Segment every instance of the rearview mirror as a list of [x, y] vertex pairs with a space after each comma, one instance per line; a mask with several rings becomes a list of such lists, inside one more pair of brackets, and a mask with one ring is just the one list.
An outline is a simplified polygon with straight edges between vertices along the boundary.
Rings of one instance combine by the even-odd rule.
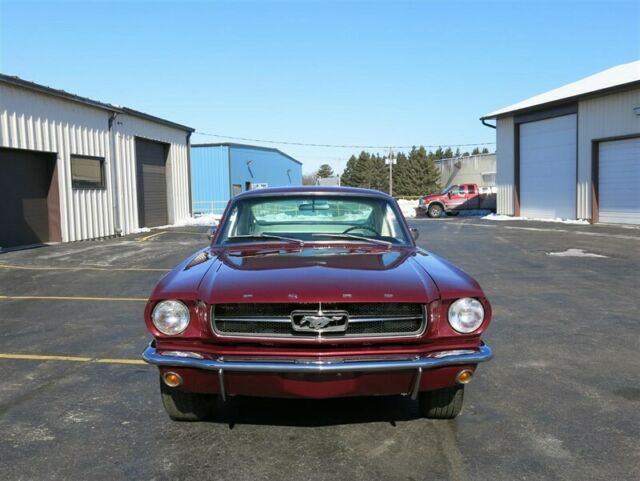
[[410, 228], [410, 230], [414, 240], [418, 240], [419, 236], [419, 230], [416, 228]]
[[299, 205], [299, 210], [302, 211], [328, 210], [331, 208], [327, 202], [317, 202], [313, 201], [312, 203], [304, 203]]

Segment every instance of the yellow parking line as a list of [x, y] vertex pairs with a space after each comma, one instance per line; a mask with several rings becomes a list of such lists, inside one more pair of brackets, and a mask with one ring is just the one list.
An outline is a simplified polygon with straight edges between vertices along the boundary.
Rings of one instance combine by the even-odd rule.
[[154, 234], [149, 235], [145, 237], [140, 238], [139, 241], [147, 241], [159, 236], [166, 233], [167, 232], [162, 231]]
[[17, 354], [8, 354], [0, 353], [0, 359], [28, 360], [58, 361], [90, 362], [92, 358], [88, 357], [67, 356], [45, 355]]
[[147, 365], [147, 363], [140, 359], [127, 359], [107, 358], [102, 359], [95, 359], [92, 361], [96, 363], [113, 364], [122, 364], [143, 365]]
[[76, 356], [43, 355], [29, 354], [22, 354], [0, 353], [0, 359], [15, 360], [53, 361], [85, 362], [91, 363], [112, 364], [146, 365], [145, 361], [138, 359], [101, 358], [82, 357]]
[[70, 296], [12, 296], [0, 295], [0, 300], [4, 299], [9, 300], [61, 300], [84, 301], [122, 301], [145, 302], [149, 299], [143, 298], [108, 297], [92, 297]]
[[136, 267], [125, 268], [117, 267], [87, 267], [83, 266], [71, 267], [36, 266], [23, 266], [0, 264], [0, 268], [8, 269], [23, 270], [84, 270], [107, 271], [136, 271], [147, 272], [145, 271], [154, 272], [167, 272], [171, 269], [152, 268]]

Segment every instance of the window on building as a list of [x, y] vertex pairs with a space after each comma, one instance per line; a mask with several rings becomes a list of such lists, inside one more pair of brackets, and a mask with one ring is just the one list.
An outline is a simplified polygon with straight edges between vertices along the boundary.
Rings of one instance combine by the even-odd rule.
[[232, 188], [233, 192], [233, 196], [235, 196], [242, 192], [242, 185], [240, 184], [233, 184]]
[[86, 188], [101, 189], [105, 188], [104, 167], [104, 158], [95, 157], [77, 156], [71, 156], [71, 170], [72, 184], [73, 188]]

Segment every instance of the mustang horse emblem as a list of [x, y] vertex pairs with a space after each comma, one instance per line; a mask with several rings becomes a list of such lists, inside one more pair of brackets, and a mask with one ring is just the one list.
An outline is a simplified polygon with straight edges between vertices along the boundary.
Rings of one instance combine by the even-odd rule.
[[304, 332], [314, 332], [319, 334], [327, 332], [345, 332], [347, 327], [349, 317], [346, 311], [323, 311], [321, 309], [317, 311], [292, 311], [291, 316], [292, 326], [295, 331]]
[[343, 319], [343, 316], [333, 316], [329, 317], [325, 316], [316, 316], [308, 315], [301, 318], [300, 326], [304, 326], [306, 325], [316, 330], [325, 328], [326, 327], [333, 322], [339, 321]]

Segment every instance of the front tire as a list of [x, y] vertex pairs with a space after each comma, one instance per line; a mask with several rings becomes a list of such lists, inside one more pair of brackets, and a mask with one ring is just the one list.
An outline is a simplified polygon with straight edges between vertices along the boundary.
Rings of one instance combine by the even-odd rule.
[[166, 385], [161, 378], [160, 383], [161, 398], [165, 410], [171, 419], [175, 421], [200, 421], [208, 418], [213, 412], [215, 400], [215, 396], [206, 394], [185, 392], [176, 388], [172, 388]]
[[428, 211], [428, 213], [429, 217], [434, 218], [438, 218], [442, 216], [444, 211], [444, 210], [441, 205], [436, 204], [429, 206]]
[[463, 404], [464, 392], [464, 386], [457, 385], [432, 391], [421, 392], [419, 398], [419, 405], [422, 415], [427, 418], [434, 419], [453, 419], [461, 412]]

